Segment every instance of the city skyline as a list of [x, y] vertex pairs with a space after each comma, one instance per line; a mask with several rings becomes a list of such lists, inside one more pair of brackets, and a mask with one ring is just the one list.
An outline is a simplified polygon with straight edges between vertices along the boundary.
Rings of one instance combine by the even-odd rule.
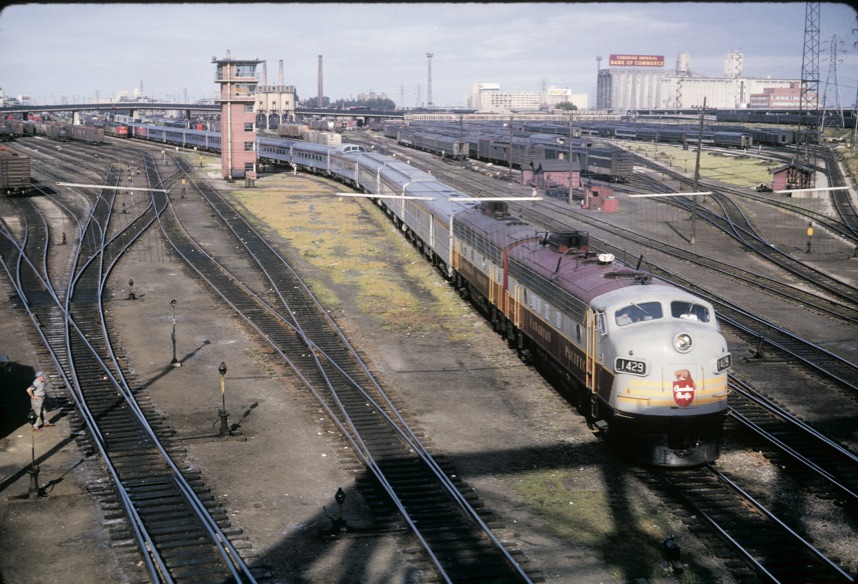
[[[280, 59], [284, 64], [284, 84], [295, 86], [301, 100], [318, 96], [318, 56], [322, 55], [324, 95], [332, 99], [355, 99], [359, 93], [384, 94], [402, 108], [426, 104], [429, 94], [427, 53], [432, 53], [432, 106], [462, 106], [474, 83], [499, 83], [503, 92], [536, 92], [549, 85], [588, 95], [590, 108], [594, 106], [598, 56], [604, 69], [611, 53], [664, 56], [665, 69], [672, 70], [678, 54], [688, 53], [693, 75], [722, 77], [724, 55], [735, 50], [743, 53], [743, 76], [801, 79], [806, 3], [653, 3], [369, 4], [127, 4], [14, 4], [0, 11], [0, 84], [8, 96], [27, 95], [36, 103], [48, 104], [104, 98], [143, 87], [143, 94], [154, 99], [211, 99], [216, 92], [212, 57], [267, 60], [267, 84], [277, 84]], [[820, 3], [819, 88], [822, 93], [831, 77], [831, 42], [837, 39], [837, 88], [829, 87], [829, 104], [838, 99], [844, 108], [854, 104], [858, 87], [858, 51], [855, 10], [843, 3]]]

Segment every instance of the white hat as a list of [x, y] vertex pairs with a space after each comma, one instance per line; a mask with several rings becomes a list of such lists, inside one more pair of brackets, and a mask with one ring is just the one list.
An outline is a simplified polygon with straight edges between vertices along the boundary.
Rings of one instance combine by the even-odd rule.
[[36, 378], [40, 377], [44, 377], [45, 375], [46, 374], [42, 371], [37, 371], [35, 375]]

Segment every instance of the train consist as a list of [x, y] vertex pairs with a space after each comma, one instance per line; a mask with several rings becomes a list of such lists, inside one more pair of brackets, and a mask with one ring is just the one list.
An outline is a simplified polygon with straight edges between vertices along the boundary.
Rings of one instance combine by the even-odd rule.
[[30, 191], [30, 158], [24, 154], [18, 153], [6, 147], [0, 147], [0, 191], [3, 195], [11, 197], [24, 196]]
[[77, 125], [53, 121], [35, 121], [5, 120], [5, 126], [14, 137], [31, 136], [44, 136], [59, 141], [79, 141], [91, 144], [100, 144], [104, 142], [104, 130], [93, 126]]
[[[582, 122], [582, 132], [594, 136], [624, 140], [642, 140], [651, 142], [696, 145], [700, 131], [699, 126], [670, 124], [640, 124], [601, 122]], [[747, 149], [757, 146], [778, 147], [785, 147], [796, 143], [796, 130], [772, 127], [766, 128], [756, 128], [724, 125], [714, 126], [707, 125], [703, 127], [702, 140], [704, 147], [734, 148]]]
[[127, 123], [128, 135], [134, 138], [186, 148], [216, 152], [221, 152], [221, 133], [203, 130], [134, 123]]
[[[517, 127], [511, 132], [495, 125], [481, 124], [469, 124], [466, 130], [454, 124], [443, 124], [407, 125], [392, 123], [383, 125], [382, 130], [385, 136], [396, 140], [400, 144], [448, 158], [459, 159], [470, 158], [504, 166], [511, 165], [519, 169], [537, 160], [565, 158], [569, 155], [568, 130], [565, 135], [531, 131]], [[633, 155], [612, 145], [595, 143], [591, 140], [572, 139], [572, 160], [580, 165], [582, 175], [614, 182], [627, 182], [633, 171]]]
[[280, 139], [258, 138], [258, 158], [334, 178], [368, 194], [424, 256], [466, 298], [472, 302], [524, 361], [536, 364], [594, 425], [607, 429], [610, 440], [639, 463], [670, 467], [694, 466], [714, 461], [719, 455], [727, 404], [727, 372], [732, 360], [709, 303], [645, 273], [619, 264], [612, 256], [589, 251], [587, 233], [576, 231], [550, 233], [511, 214], [503, 201], [476, 202], [406, 163], [347, 143], [334, 147]]

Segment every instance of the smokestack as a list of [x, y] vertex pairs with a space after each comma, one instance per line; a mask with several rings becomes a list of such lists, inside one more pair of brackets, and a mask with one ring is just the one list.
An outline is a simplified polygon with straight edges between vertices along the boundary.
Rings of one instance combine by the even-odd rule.
[[284, 80], [283, 59], [279, 60], [278, 82], [279, 87], [283, 87], [284, 85]]
[[428, 69], [427, 92], [427, 107], [433, 107], [432, 96], [432, 69], [431, 65], [433, 56], [433, 53], [426, 53], [428, 64]]
[[262, 64], [262, 75], [261, 84], [263, 87], [267, 86], [267, 61], [263, 61]]
[[322, 55], [318, 55], [318, 98], [317, 107], [323, 107], [323, 59]]

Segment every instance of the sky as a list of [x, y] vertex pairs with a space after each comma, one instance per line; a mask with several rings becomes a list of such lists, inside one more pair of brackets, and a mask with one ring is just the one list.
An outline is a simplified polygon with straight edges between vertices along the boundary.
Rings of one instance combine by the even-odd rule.
[[[589, 105], [594, 108], [598, 56], [604, 69], [611, 54], [662, 55], [667, 69], [673, 69], [678, 53], [689, 53], [692, 74], [721, 77], [726, 53], [738, 49], [743, 55], [743, 76], [801, 79], [807, 3], [532, 3], [329, 3], [11, 4], [0, 10], [0, 88], [9, 96], [25, 95], [42, 104], [89, 101], [142, 87], [144, 95], [159, 100], [211, 99], [216, 91], [214, 58], [266, 60], [268, 84], [278, 84], [281, 59], [285, 84], [295, 86], [301, 100], [318, 96], [318, 62], [322, 55], [324, 95], [333, 99], [355, 99], [361, 93], [385, 94], [400, 107], [427, 106], [443, 107], [463, 107], [474, 83], [499, 83], [502, 92], [537, 92], [550, 85], [589, 95]], [[855, 10], [846, 3], [821, 3], [819, 29], [819, 89], [827, 93], [827, 103], [838, 103], [849, 108], [855, 103], [858, 78], [858, 23]]]

